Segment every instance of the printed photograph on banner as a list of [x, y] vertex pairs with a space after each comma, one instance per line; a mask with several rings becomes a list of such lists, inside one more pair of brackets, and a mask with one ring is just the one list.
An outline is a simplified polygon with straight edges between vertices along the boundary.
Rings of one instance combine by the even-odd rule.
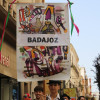
[[65, 46], [21, 46], [17, 48], [17, 75], [18, 81], [30, 81], [43, 80], [48, 79], [57, 80], [55, 79], [60, 80], [64, 80], [69, 79], [70, 75], [70, 59], [69, 46], [67, 45], [63, 45]]
[[64, 34], [68, 35], [69, 27], [69, 21], [68, 8], [68, 4], [60, 4], [62, 3], [58, 4], [54, 3], [55, 4], [43, 4], [37, 3], [35, 4], [18, 4], [17, 7], [17, 33], [22, 34]]

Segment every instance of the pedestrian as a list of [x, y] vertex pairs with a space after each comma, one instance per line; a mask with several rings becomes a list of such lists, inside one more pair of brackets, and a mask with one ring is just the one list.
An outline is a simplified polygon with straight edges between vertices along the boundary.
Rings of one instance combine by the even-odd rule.
[[95, 100], [95, 97], [92, 97], [91, 100]]
[[79, 95], [78, 100], [86, 100], [84, 96], [80, 96]]
[[67, 94], [63, 94], [61, 97], [61, 100], [70, 100], [70, 98]]
[[46, 97], [43, 93], [43, 88], [40, 86], [36, 86], [34, 89], [34, 94], [35, 92], [36, 99], [33, 100], [46, 100]]
[[50, 93], [47, 97], [47, 100], [60, 100], [60, 96], [58, 92], [59, 88], [60, 90], [61, 81], [55, 80], [49, 80], [49, 83], [46, 83], [50, 85], [49, 86]]

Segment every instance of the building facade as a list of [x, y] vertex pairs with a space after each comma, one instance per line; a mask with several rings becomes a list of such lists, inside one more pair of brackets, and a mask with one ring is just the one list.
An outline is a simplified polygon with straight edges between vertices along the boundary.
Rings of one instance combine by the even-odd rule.
[[79, 64], [78, 66], [79, 59], [77, 53], [72, 44], [70, 44], [70, 48], [71, 62], [71, 69], [70, 76], [70, 80], [66, 80], [66, 88], [75, 88], [76, 90], [76, 100], [77, 98], [80, 94], [80, 89], [79, 85], [80, 77], [80, 73]]
[[[9, 100], [7, 99], [11, 100], [12, 99], [17, 100], [18, 96], [18, 83], [16, 79], [17, 79], [16, 61], [16, 24], [15, 17], [14, 13], [15, 15], [15, 11], [14, 9], [12, 10], [11, 8], [10, 12], [13, 14], [9, 16], [9, 22], [6, 28], [5, 33], [4, 41], [2, 46], [1, 53], [0, 69], [0, 100]], [[0, 34], [1, 32], [0, 37], [0, 41], [1, 39], [1, 38], [3, 30], [3, 26], [5, 18], [6, 15], [7, 17], [8, 7], [8, 2], [4, 0], [0, 0]]]
[[[1, 55], [0, 68], [0, 100], [9, 100], [7, 99], [12, 100], [12, 99], [15, 100], [22, 100], [23, 96], [25, 93], [29, 93], [31, 89], [30, 90], [31, 83], [21, 83], [17, 82], [17, 75], [16, 58], [16, 4], [13, 4], [10, 10], [10, 14], [9, 19], [5, 32], [4, 40], [1, 51]], [[12, 0], [0, 0], [0, 34], [1, 32], [0, 37], [0, 42], [1, 40], [3, 29], [4, 22], [6, 15], [7, 17], [9, 5], [10, 2], [11, 4]], [[43, 0], [24, 0], [24, 2], [20, 0], [16, 0], [16, 3], [41, 3], [45, 1]]]
[[[5, 31], [5, 35], [3, 44], [2, 48], [1, 53], [0, 69], [0, 100], [8, 100], [9, 97], [9, 100], [13, 99], [16, 100], [22, 100], [25, 93], [27, 93], [31, 94], [31, 97], [34, 98], [35, 98], [34, 93], [34, 87], [38, 85], [42, 85], [40, 86], [44, 87], [44, 94], [49, 94], [50, 92], [47, 84], [48, 80], [44, 81], [34, 82], [23, 82], [21, 83], [17, 82], [17, 74], [16, 57], [16, 4], [13, 4], [11, 9], [10, 10], [10, 15], [8, 24]], [[82, 73], [78, 64], [79, 60], [77, 53], [74, 48], [72, 44], [70, 44], [71, 63], [71, 73], [70, 80], [62, 81], [61, 87], [60, 90], [61, 90], [60, 93], [61, 95], [63, 93], [63, 89], [66, 88], [76, 88], [76, 92], [77, 92], [76, 98], [81, 95], [86, 95], [86, 94], [88, 91], [85, 86], [86, 85], [89, 83], [86, 83], [84, 79], [86, 79], [84, 75], [80, 75], [80, 73]], [[3, 27], [5, 16], [7, 16], [9, 4], [13, 0], [0, 0], [0, 34], [3, 30]], [[46, 1], [44, 0], [21, 0], [16, 0], [16, 3], [43, 3]], [[1, 33], [0, 35], [0, 41], [1, 39], [2, 34]]]

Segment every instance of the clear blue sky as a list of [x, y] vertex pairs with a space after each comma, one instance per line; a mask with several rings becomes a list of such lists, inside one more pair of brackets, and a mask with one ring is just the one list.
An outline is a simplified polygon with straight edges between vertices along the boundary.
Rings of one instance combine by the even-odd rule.
[[[72, 12], [74, 19], [74, 21], [79, 28], [80, 32], [78, 37], [76, 30], [75, 29], [74, 27], [73, 35], [69, 38], [71, 39], [71, 43], [72, 43], [79, 57], [79, 64], [81, 67], [85, 67], [86, 68], [86, 72], [89, 78], [92, 78], [92, 88], [92, 92], [94, 92], [98, 91], [96, 84], [93, 83], [95, 81], [94, 78], [95, 74], [91, 71], [91, 69], [95, 70], [93, 66], [93, 62], [96, 57], [97, 57], [99, 53], [100, 55], [100, 0], [69, 0], [74, 3], [72, 6]], [[44, 0], [47, 2], [45, 3], [49, 2], [56, 3], [54, 2], [59, 3], [67, 3], [67, 0]]]

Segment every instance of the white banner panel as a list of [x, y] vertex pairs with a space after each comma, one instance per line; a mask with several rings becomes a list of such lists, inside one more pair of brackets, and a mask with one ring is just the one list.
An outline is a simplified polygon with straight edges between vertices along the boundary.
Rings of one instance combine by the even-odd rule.
[[33, 34], [27, 35], [29, 34], [22, 34], [24, 35], [20, 35], [22, 36], [18, 38], [18, 42], [17, 42], [19, 46], [23, 46], [21, 45], [26, 46], [26, 45], [29, 46], [42, 46], [40, 45], [51, 46], [49, 45], [54, 46], [65, 45], [69, 45], [69, 41], [66, 40], [68, 39], [67, 36], [64, 34], [59, 34], [61, 35], [54, 34], [56, 35], [50, 34], [46, 35], [42, 34], [36, 35], [38, 34], [31, 35]]

